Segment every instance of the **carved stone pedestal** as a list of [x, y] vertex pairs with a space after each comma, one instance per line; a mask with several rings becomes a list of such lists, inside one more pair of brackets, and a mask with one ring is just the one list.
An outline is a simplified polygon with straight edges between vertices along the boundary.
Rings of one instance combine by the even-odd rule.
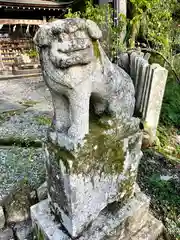
[[[37, 237], [39, 233], [44, 237], [39, 239], [57, 240], [68, 240], [72, 239], [85, 240], [106, 240], [150, 239], [155, 240], [164, 226], [148, 214], [149, 201], [145, 195], [135, 189], [136, 183], [136, 178], [139, 161], [142, 155], [141, 150], [141, 133], [138, 131], [124, 131], [119, 127], [119, 123], [111, 119], [103, 119], [90, 122], [90, 132], [84, 140], [84, 145], [73, 151], [68, 151], [51, 141], [46, 144], [46, 161], [48, 192], [48, 199], [39, 203], [31, 208], [31, 214]], [[152, 238], [144, 238], [140, 236], [145, 233]]]
[[[155, 240], [159, 238], [163, 232], [164, 229], [163, 224], [148, 213], [149, 201], [145, 195], [140, 192], [136, 194], [134, 198], [130, 200], [121, 208], [117, 204], [113, 204], [105, 208], [92, 223], [82, 234], [81, 236], [75, 239], [81, 240], [106, 240], [104, 239], [113, 240]], [[32, 219], [34, 226], [34, 234], [37, 238], [37, 240], [69, 240], [74, 239], [69, 237], [64, 230], [61, 225], [55, 219], [54, 214], [52, 216], [48, 201], [49, 200], [45, 200], [31, 207], [31, 213]]]

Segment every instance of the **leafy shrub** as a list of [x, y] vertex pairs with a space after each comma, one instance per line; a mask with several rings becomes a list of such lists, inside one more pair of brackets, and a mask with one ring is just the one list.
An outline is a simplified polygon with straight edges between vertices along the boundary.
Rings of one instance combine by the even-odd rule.
[[71, 7], [68, 9], [68, 13], [64, 16], [67, 18], [82, 18], [89, 19], [97, 23], [102, 31], [103, 33], [102, 45], [108, 56], [113, 60], [116, 55], [117, 52], [125, 50], [125, 44], [124, 46], [123, 41], [120, 37], [120, 33], [123, 31], [126, 21], [126, 19], [124, 15], [120, 14], [117, 18], [117, 24], [115, 25], [112, 15], [116, 14], [114, 10], [107, 4], [94, 6], [91, 1], [86, 1], [85, 9], [83, 13], [79, 11], [73, 12]]
[[162, 106], [160, 121], [165, 125], [173, 125], [177, 127], [180, 127], [180, 84], [178, 84], [175, 80], [171, 79], [169, 79], [166, 86], [163, 103]]

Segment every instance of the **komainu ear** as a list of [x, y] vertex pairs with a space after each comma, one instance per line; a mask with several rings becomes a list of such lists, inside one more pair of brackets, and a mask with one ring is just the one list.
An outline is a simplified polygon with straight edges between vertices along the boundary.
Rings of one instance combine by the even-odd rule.
[[52, 35], [50, 27], [46, 25], [44, 25], [40, 26], [40, 27], [36, 33], [33, 40], [35, 44], [36, 45], [41, 48], [41, 47], [45, 47], [49, 46], [51, 41]]
[[101, 38], [102, 37], [102, 33], [100, 29], [96, 23], [90, 20], [86, 20], [86, 26], [89, 34], [92, 39], [96, 39], [96, 40]]

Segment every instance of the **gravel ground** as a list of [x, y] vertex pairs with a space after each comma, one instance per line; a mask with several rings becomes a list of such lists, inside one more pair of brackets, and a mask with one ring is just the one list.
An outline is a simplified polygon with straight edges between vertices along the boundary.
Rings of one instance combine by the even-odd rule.
[[[26, 140], [44, 140], [46, 137], [47, 128], [51, 118], [52, 118], [52, 108], [51, 97], [49, 91], [45, 85], [41, 78], [28, 78], [30, 79], [25, 79], [4, 81], [0, 81], [0, 98], [2, 99], [1, 104], [2, 105], [4, 104], [7, 109], [9, 105], [9, 110], [12, 116], [7, 120], [7, 110], [4, 119], [2, 113], [1, 115], [0, 136], [0, 140], [10, 140], [10, 141], [19, 139]], [[12, 107], [15, 103], [18, 107], [20, 102], [23, 109], [20, 114], [13, 115]], [[24, 106], [28, 107], [25, 112]]]
[[[50, 93], [45, 84], [40, 78], [31, 78], [29, 79], [25, 79], [4, 81], [0, 81], [0, 102], [1, 106], [0, 123], [0, 200], [6, 196], [21, 183], [27, 183], [33, 188], [38, 187], [44, 180], [45, 176], [44, 157], [44, 153], [42, 148], [36, 148], [31, 145], [24, 147], [22, 147], [20, 143], [31, 141], [42, 141], [46, 139], [47, 128], [51, 122], [52, 114], [52, 106]], [[14, 111], [19, 109], [19, 106], [22, 106], [21, 111]], [[2, 114], [4, 108], [6, 112]]]
[[28, 183], [32, 188], [36, 188], [38, 187], [44, 182], [45, 178], [45, 170], [44, 161], [45, 159], [43, 150], [40, 148], [21, 148], [17, 147], [13, 146], [15, 147], [1, 147], [0, 150], [0, 201], [6, 196], [21, 183]]
[[37, 103], [32, 108], [41, 111], [52, 111], [52, 103], [50, 94], [48, 89], [45, 85], [44, 81], [39, 77], [40, 78], [19, 79], [19, 80], [0, 81], [0, 98], [4, 100], [7, 100], [8, 102], [17, 103], [28, 101], [33, 101]]
[[51, 121], [52, 116], [48, 113], [46, 113], [38, 111], [30, 110], [31, 111], [24, 112], [20, 114], [16, 114], [12, 116], [7, 120], [7, 118], [0, 126], [0, 144], [2, 144], [9, 141], [10, 142], [26, 142], [24, 141], [30, 142], [34, 141], [36, 142], [40, 142], [46, 140], [47, 133], [47, 129]]

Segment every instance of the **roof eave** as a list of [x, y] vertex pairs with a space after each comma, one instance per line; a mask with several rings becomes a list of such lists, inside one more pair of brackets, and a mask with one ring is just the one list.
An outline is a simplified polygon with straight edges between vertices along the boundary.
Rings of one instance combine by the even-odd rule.
[[0, 6], [4, 7], [8, 6], [6, 7], [29, 7], [44, 8], [49, 8], [58, 9], [62, 8], [67, 7], [71, 4], [73, 3], [73, 1], [66, 3], [65, 2], [52, 5], [50, 4], [40, 4], [24, 3], [14, 3], [16, 2], [12, 3], [8, 2], [3, 1], [5, 2], [0, 2]]

